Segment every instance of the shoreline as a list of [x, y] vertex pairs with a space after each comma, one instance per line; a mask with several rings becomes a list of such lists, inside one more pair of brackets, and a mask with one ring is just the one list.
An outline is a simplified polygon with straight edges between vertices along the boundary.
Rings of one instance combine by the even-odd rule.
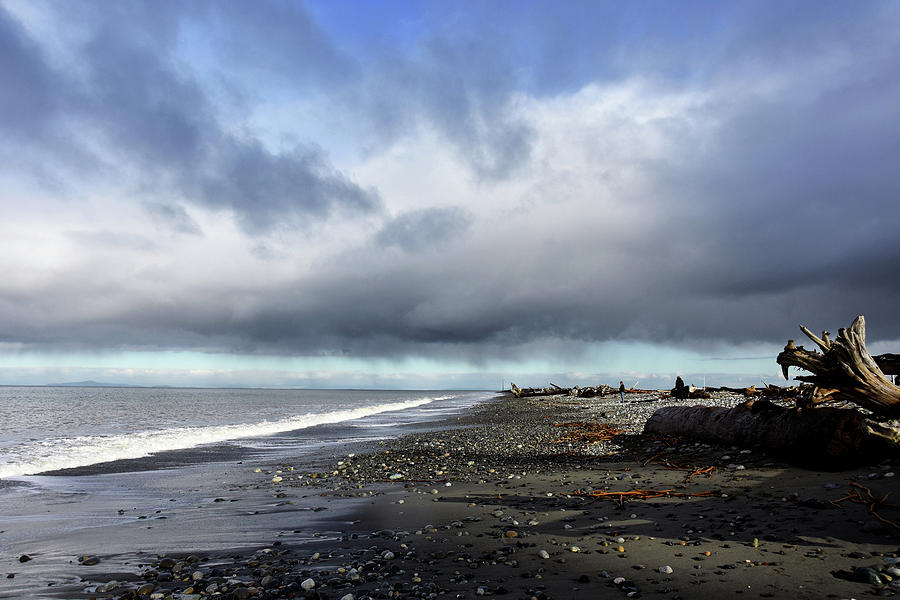
[[[601, 597], [716, 598], [737, 594], [750, 598], [818, 598], [900, 593], [884, 576], [891, 559], [900, 556], [900, 532], [875, 518], [866, 506], [846, 500], [832, 505], [856, 484], [880, 497], [899, 488], [890, 463], [842, 472], [816, 472], [793, 467], [754, 450], [648, 438], [640, 433], [644, 420], [658, 407], [679, 403], [634, 393], [623, 406], [616, 397], [582, 399], [556, 396], [516, 399], [505, 395], [475, 407], [437, 429], [376, 443], [374, 452], [333, 447], [332, 452], [274, 465], [233, 464], [218, 477], [227, 483], [199, 512], [222, 511], [222, 519], [210, 522], [209, 538], [227, 542], [230, 533], [253, 529], [258, 544], [219, 544], [208, 549], [166, 546], [166, 531], [142, 542], [140, 552], [103, 553], [90, 536], [79, 538], [80, 553], [98, 557], [98, 565], [74, 564], [72, 570], [85, 580], [42, 592], [48, 597], [83, 598], [199, 598], [366, 598], [473, 598], [498, 594], [516, 598], [590, 598]], [[623, 431], [607, 440], [571, 423], [609, 423]], [[639, 501], [617, 492], [672, 490], [668, 495]], [[881, 585], [845, 580], [831, 573], [842, 571], [856, 578], [878, 576]], [[173, 532], [197, 512], [186, 511], [167, 522]], [[879, 507], [880, 517], [900, 521], [900, 508]], [[725, 404], [743, 399], [721, 395], [698, 403]], [[4, 597], [10, 583], [2, 580], [0, 597]], [[193, 553], [199, 561], [184, 562]]]

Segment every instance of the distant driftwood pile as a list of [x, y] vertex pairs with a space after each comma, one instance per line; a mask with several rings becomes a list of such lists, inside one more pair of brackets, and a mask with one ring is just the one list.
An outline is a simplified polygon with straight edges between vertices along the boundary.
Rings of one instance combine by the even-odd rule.
[[[559, 395], [563, 395], [586, 398], [599, 397], [616, 394], [619, 392], [619, 388], [606, 385], [600, 385], [596, 386], [563, 388], [551, 382], [549, 387], [543, 388], [520, 388], [511, 382], [510, 384], [513, 395], [519, 398], [526, 397], [533, 397]], [[658, 393], [660, 390], [647, 390], [632, 387], [625, 390], [628, 393]]]
[[[801, 324], [801, 329], [819, 348], [821, 352], [807, 350], [790, 340], [776, 359], [787, 378], [789, 366], [798, 367], [811, 373], [795, 378], [809, 384], [796, 393], [793, 406], [780, 406], [766, 400], [751, 399], [736, 408], [697, 406], [666, 407], [655, 412], [645, 425], [644, 433], [685, 435], [715, 442], [756, 446], [783, 456], [795, 463], [822, 469], [838, 469], [869, 462], [900, 453], [900, 389], [886, 373], [897, 375], [900, 371], [900, 356], [892, 354], [871, 357], [865, 345], [865, 319], [859, 315], [848, 329], [841, 328], [836, 339], [832, 342], [827, 331], [819, 338]], [[852, 403], [861, 408], [837, 408], [825, 404], [839, 401]]]

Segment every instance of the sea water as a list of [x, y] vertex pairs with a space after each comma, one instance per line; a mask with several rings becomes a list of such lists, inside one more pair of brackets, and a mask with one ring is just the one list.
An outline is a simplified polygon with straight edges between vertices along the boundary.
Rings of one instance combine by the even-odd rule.
[[116, 461], [169, 454], [190, 462], [199, 454], [174, 452], [194, 448], [208, 449], [207, 457], [227, 447], [231, 456], [242, 450], [256, 454], [263, 451], [284, 453], [332, 440], [348, 441], [390, 437], [404, 427], [443, 419], [493, 395], [485, 392], [322, 390], [219, 389], [75, 387], [0, 387], [0, 480]]

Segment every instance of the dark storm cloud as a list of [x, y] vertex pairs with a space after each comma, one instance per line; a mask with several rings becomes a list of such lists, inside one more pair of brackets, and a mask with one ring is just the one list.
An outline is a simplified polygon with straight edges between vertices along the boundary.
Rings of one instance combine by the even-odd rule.
[[[38, 343], [363, 356], [507, 357], [532, 340], [592, 341], [639, 340], [694, 347], [746, 341], [783, 342], [801, 321], [815, 329], [846, 326], [857, 313], [866, 313], [873, 339], [899, 339], [900, 257], [900, 35], [891, 3], [726, 3], [722, 4], [525, 4], [520, 11], [489, 2], [421, 33], [404, 46], [374, 45], [368, 55], [349, 54], [298, 5], [264, 4], [243, 22], [234, 23], [239, 5], [203, 6], [238, 41], [221, 49], [248, 70], [269, 70], [281, 83], [319, 91], [361, 139], [378, 138], [382, 148], [427, 129], [448, 143], [488, 192], [542, 170], [534, 159], [543, 126], [515, 107], [519, 93], [538, 101], [562, 99], [592, 84], [613, 94], [632, 77], [650, 82], [628, 101], [638, 105], [647, 95], [702, 97], [690, 108], [631, 115], [627, 104], [582, 150], [585, 162], [607, 165], [608, 179], [585, 175], [566, 163], [547, 171], [558, 179], [534, 182], [539, 197], [491, 224], [473, 199], [467, 209], [409, 206], [348, 249], [266, 289], [226, 282], [167, 292], [164, 299], [96, 281], [88, 270], [27, 297], [0, 292], [5, 339]], [[87, 122], [127, 166], [143, 171], [142, 186], [179, 192], [177, 202], [147, 201], [149, 214], [188, 234], [195, 225], [181, 203], [233, 211], [247, 232], [265, 231], [343, 208], [353, 213], [377, 210], [378, 197], [335, 170], [313, 145], [274, 154], [253, 137], [224, 127], [216, 104], [172, 52], [178, 20], [156, 16], [149, 36], [135, 39], [120, 17], [93, 20], [78, 76], [55, 71], [19, 27], [0, 11], [1, 64], [33, 102], [0, 93], [23, 122], [8, 125], [46, 133], [49, 123]], [[597, 186], [597, 208], [554, 198], [559, 181], [576, 184], [581, 176], [587, 189]], [[658, 153], [644, 158], [632, 148], [657, 137], [670, 142]], [[92, 298], [109, 299], [110, 311], [93, 311]], [[60, 298], [66, 298], [68, 319], [60, 316]], [[557, 201], [555, 212], [537, 209]], [[259, 255], [278, 256], [261, 245]]]
[[[90, 155], [105, 179], [136, 187], [140, 193], [155, 196], [175, 194], [185, 202], [233, 211], [241, 225], [251, 232], [266, 231], [274, 227], [304, 225], [309, 218], [321, 218], [336, 210], [365, 214], [377, 209], [381, 202], [374, 191], [362, 189], [331, 166], [321, 150], [311, 146], [278, 152], [269, 151], [255, 136], [232, 133], [224, 127], [209, 95], [173, 55], [179, 24], [175, 5], [120, 3], [101, 11], [95, 3], [78, 4], [82, 12], [68, 4], [69, 16], [86, 29], [86, 41], [75, 49], [79, 67], [73, 72], [51, 67], [37, 46], [5, 10], [0, 9], [0, 45], [6, 49], [2, 65], [17, 85], [4, 88], [0, 100], [6, 109], [0, 117], [5, 130], [29, 132], [51, 130], [67, 132], [66, 142], [77, 147], [82, 143], [77, 136], [87, 128], [93, 134], [81, 145], [80, 154]], [[44, 161], [55, 158], [66, 164], [53, 142], [36, 137], [26, 142]], [[96, 151], [95, 143], [100, 142], [106, 150]], [[81, 167], [68, 161], [69, 169]]]
[[441, 246], [444, 241], [464, 234], [473, 221], [473, 215], [458, 207], [441, 207], [425, 209], [404, 213], [385, 224], [376, 236], [376, 241], [383, 246], [396, 246], [408, 252], [413, 252]]
[[192, 219], [183, 206], [179, 205], [154, 202], [148, 202], [143, 205], [146, 212], [158, 223], [166, 229], [179, 233], [193, 235], [197, 235], [202, 234], [202, 230], [193, 218]]
[[3, 77], [3, 84], [0, 88], [0, 115], [2, 115], [4, 136], [13, 136], [19, 139], [25, 136], [42, 135], [46, 116], [55, 112], [57, 107], [54, 99], [53, 78], [50, 70], [41, 57], [39, 51], [12, 16], [0, 9], [0, 71]]

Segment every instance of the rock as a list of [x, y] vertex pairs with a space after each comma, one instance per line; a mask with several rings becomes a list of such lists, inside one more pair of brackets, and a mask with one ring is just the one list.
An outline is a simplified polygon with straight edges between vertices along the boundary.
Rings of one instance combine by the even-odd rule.
[[539, 556], [544, 559], [549, 559], [550, 557], [549, 553], [545, 550], [541, 549], [538, 553]]
[[111, 580], [99, 587], [98, 591], [102, 593], [107, 593], [113, 591], [119, 587], [119, 582], [115, 580]]
[[152, 594], [155, 589], [155, 585], [151, 583], [147, 583], [139, 587], [136, 591], [139, 596], [148, 595]]
[[668, 575], [673, 573], [673, 569], [670, 565], [666, 565], [659, 567], [659, 569], [658, 570], [660, 574]]
[[30, 556], [26, 554], [22, 554], [19, 558], [19, 563], [23, 563], [27, 562], [33, 559]]
[[382, 558], [385, 560], [392, 560], [395, 558], [395, 554], [390, 551], [386, 551], [382, 554]]
[[354, 600], [354, 598], [353, 594], [346, 594], [345, 596], [341, 597], [341, 599], [339, 600]]
[[171, 558], [164, 558], [159, 561], [158, 566], [161, 569], [168, 570], [172, 570], [176, 564], [175, 560]]
[[873, 585], [881, 585], [883, 582], [881, 578], [876, 570], [868, 567], [855, 567], [853, 570], [853, 576], [854, 580], [863, 583], [867, 583]]
[[100, 563], [100, 559], [96, 556], [91, 556], [86, 555], [79, 557], [78, 561], [83, 565], [90, 566], [96, 565]]
[[315, 581], [311, 578], [308, 578], [305, 580], [300, 584], [302, 589], [306, 591], [312, 590], [316, 585]]

